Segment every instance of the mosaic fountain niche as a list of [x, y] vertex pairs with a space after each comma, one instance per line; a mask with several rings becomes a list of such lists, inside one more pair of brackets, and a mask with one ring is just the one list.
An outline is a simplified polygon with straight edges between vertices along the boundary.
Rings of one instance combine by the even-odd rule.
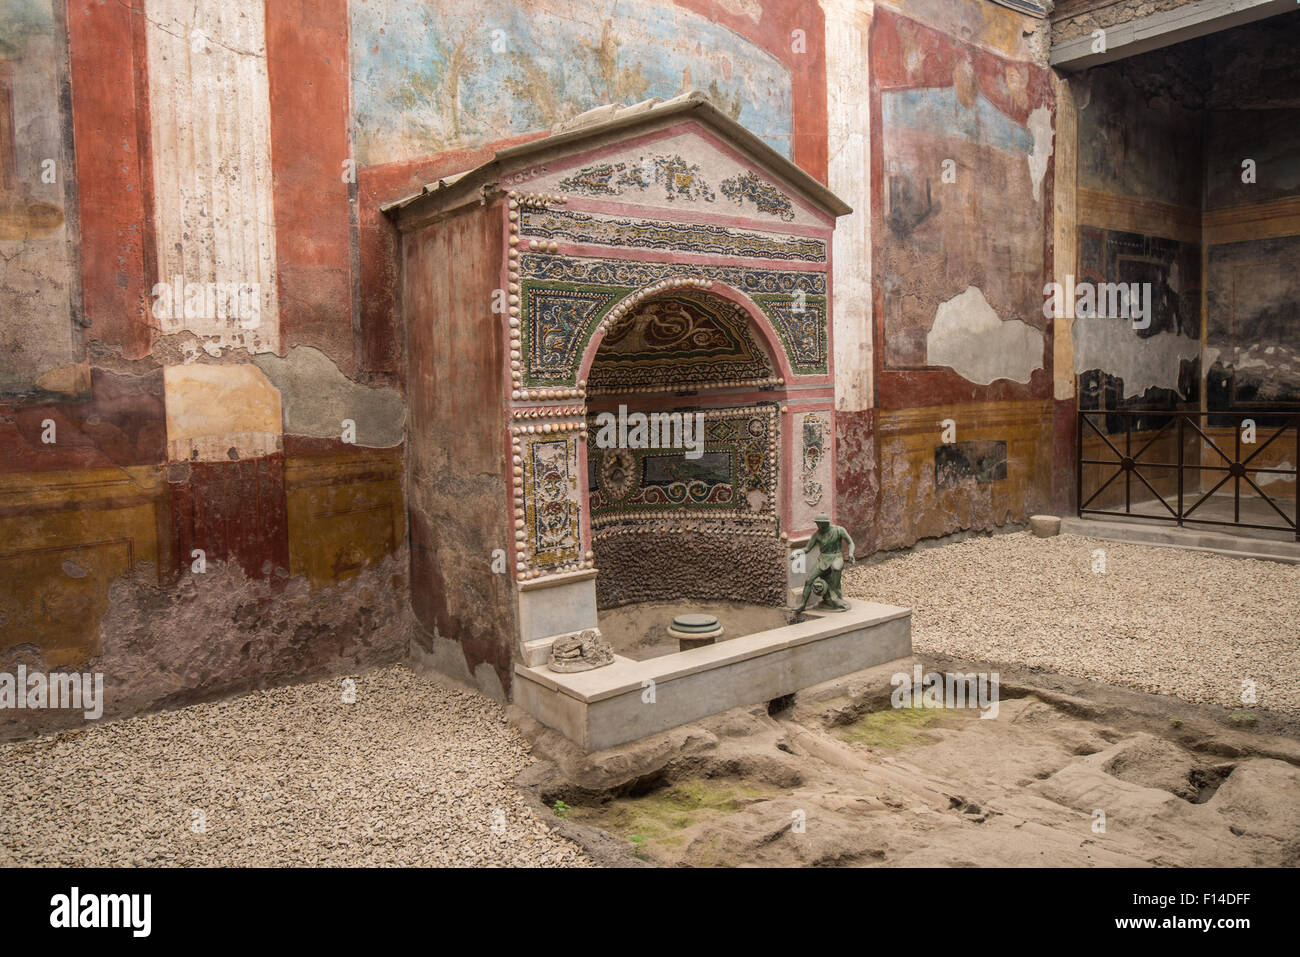
[[[599, 110], [531, 143], [502, 150], [485, 166], [445, 180], [386, 210], [403, 233], [403, 300], [408, 331], [413, 589], [439, 636], [461, 630], [466, 669], [494, 668], [517, 705], [588, 750], [609, 747], [740, 705], [761, 703], [911, 652], [908, 610], [853, 600], [846, 612], [787, 623], [804, 579], [790, 555], [835, 506], [830, 245], [836, 218], [850, 210], [821, 185], [695, 93], [670, 101]], [[490, 551], [494, 534], [509, 535], [509, 607], [500, 603], [500, 581], [464, 573], [439, 557], [441, 536]], [[488, 464], [493, 436], [478, 427], [452, 452], [459, 408], [502, 417], [508, 495], [493, 508]], [[724, 632], [715, 640], [677, 642], [667, 631], [675, 616], [714, 613]], [[481, 481], [442, 491], [436, 471], [466, 448]], [[486, 321], [483, 307], [499, 290], [507, 307]], [[421, 525], [434, 510], [449, 529]]]
[[786, 624], [787, 550], [779, 536], [780, 418], [786, 382], [745, 306], [719, 292], [708, 281], [685, 279], [633, 302], [608, 326], [587, 374], [587, 504], [597, 576], [596, 598], [603, 636], [618, 653], [641, 661], [678, 650], [679, 641], [668, 632], [678, 615], [705, 614], [717, 617], [727, 639]]

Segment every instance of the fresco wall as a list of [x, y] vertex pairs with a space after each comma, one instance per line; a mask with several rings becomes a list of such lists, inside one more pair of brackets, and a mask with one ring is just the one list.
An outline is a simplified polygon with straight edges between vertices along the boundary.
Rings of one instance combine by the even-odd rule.
[[[1042, 290], [1050, 268], [1054, 99], [1049, 71], [1033, 61], [1033, 52], [1016, 42], [1037, 23], [1004, 10], [1026, 29], [1009, 37], [999, 29], [1004, 14], [990, 14], [964, 43], [923, 4], [905, 5], [906, 16], [876, 5], [870, 30], [871, 92], [871, 215], [875, 406], [871, 440], [879, 471], [877, 508], [855, 519], [870, 548], [897, 548], [925, 538], [1022, 519], [1043, 506], [1051, 483], [1051, 327], [1043, 312]], [[844, 433], [840, 453], [861, 460], [867, 442]]]
[[0, 7], [0, 258], [4, 263], [4, 278], [0, 285], [0, 316], [22, 316], [24, 321], [0, 325], [0, 392], [20, 391], [42, 387], [67, 392], [85, 384], [85, 369], [77, 365], [80, 346], [80, 292], [77, 278], [75, 193], [71, 188], [70, 152], [65, 137], [67, 117], [59, 94], [68, 73], [61, 4], [54, 0], [15, 0]]
[[[831, 304], [809, 288], [810, 312], [785, 310], [789, 288], [751, 289], [797, 368], [836, 381], [836, 432], [811, 409], [798, 423], [795, 517], [804, 522], [838, 489], [840, 513], [865, 550], [1021, 514], [1049, 368], [1029, 341], [1048, 332], [1020, 300], [1047, 262], [1042, 223], [1051, 183], [1050, 102], [1033, 37], [1039, 22], [982, 0], [908, 0], [895, 6], [790, 0], [658, 0], [409, 5], [391, 0], [242, 0], [218, 10], [172, 0], [10, 0], [0, 13], [0, 346], [1, 533], [0, 664], [103, 669], [109, 686], [109, 714], [204, 697], [403, 655], [413, 632], [435, 658], [440, 636], [469, 629], [467, 671], [504, 675], [510, 656], [494, 636], [514, 626], [498, 595], [450, 577], [436, 586], [465, 599], [450, 612], [407, 584], [413, 568], [437, 582], [472, 529], [448, 523], [412, 490], [442, 472], [433, 451], [408, 446], [414, 424], [468, 411], [451, 390], [442, 411], [411, 404], [395, 232], [378, 208], [597, 105], [701, 89], [780, 153], [845, 195], [858, 211], [833, 252], [849, 293], [837, 301], [835, 337], [826, 326]], [[642, 224], [643, 250], [688, 246], [700, 256], [723, 240], [757, 263], [759, 280], [802, 274], [833, 250], [805, 230], [667, 233]], [[956, 334], [994, 343], [1014, 329], [1020, 365], [1009, 380], [931, 360], [930, 335], [943, 303], [968, 304], [974, 288], [985, 302], [972, 312], [948, 306]], [[706, 169], [711, 208], [789, 223], [760, 185]], [[580, 219], [548, 212], [528, 228], [557, 242], [594, 242], [620, 225], [612, 211]], [[951, 406], [966, 425], [959, 438], [986, 451], [938, 462], [930, 419]], [[988, 163], [991, 181], [935, 194], [933, 161], [949, 154], [961, 164]], [[948, 219], [972, 207], [1025, 227], [968, 239]], [[961, 277], [951, 288], [926, 287], [923, 307], [893, 294], [913, 271]], [[1007, 443], [1007, 479], [984, 453]], [[921, 217], [926, 176], [936, 203]], [[475, 494], [497, 496], [494, 477]], [[439, 344], [419, 344], [432, 363]]]
[[1175, 47], [1091, 70], [1073, 82], [1078, 92], [1078, 221], [1076, 281], [1087, 283], [1151, 283], [1150, 316], [1133, 321], [1123, 316], [1081, 316], [1072, 320], [1074, 370], [1080, 377], [1079, 405], [1083, 408], [1176, 408], [1200, 401], [1201, 268], [1200, 201], [1202, 185], [1203, 81], [1185, 49]]
[[[128, 5], [17, 0], [4, 6], [0, 74], [0, 208], [3, 212], [0, 338], [6, 342], [0, 401], [0, 537], [0, 670], [73, 668], [104, 673], [109, 717], [404, 656], [409, 632], [403, 459], [405, 400], [393, 383], [360, 376], [354, 302], [356, 240], [343, 165], [349, 154], [346, 76], [330, 82], [346, 55], [345, 4], [272, 5], [246, 0], [224, 13], [163, 0]], [[0, 714], [0, 736], [77, 719], [57, 711]]]
[[1074, 367], [1081, 377], [1080, 406], [1087, 408], [1203, 408], [1210, 411], [1266, 405], [1294, 406], [1298, 387], [1292, 341], [1299, 306], [1294, 278], [1300, 217], [1300, 101], [1283, 80], [1300, 36], [1300, 19], [1289, 15], [1231, 30], [1209, 42], [1193, 41], [1085, 72], [1075, 83], [1079, 102], [1078, 278], [1088, 281], [1151, 282], [1154, 292], [1150, 326], [1138, 330], [1122, 320], [1075, 320], [1073, 329]]
[[706, 92], [726, 112], [788, 158], [793, 153], [793, 111], [790, 72], [777, 58], [702, 15], [661, 3], [590, 0], [535, 0], [526, 4], [496, 0], [467, 4], [451, 0], [415, 5], [360, 0], [351, 5], [352, 59], [357, 157], [361, 165], [377, 165], [495, 142], [552, 126], [589, 109], [611, 103], [636, 103], [654, 96], [666, 99], [695, 88]]
[[[1296, 331], [1300, 326], [1300, 136], [1300, 96], [1286, 77], [1294, 64], [1294, 52], [1300, 41], [1300, 17], [1290, 14], [1232, 32], [1224, 43], [1207, 48], [1208, 72], [1214, 80], [1206, 95], [1204, 228], [1207, 247], [1206, 350], [1206, 406], [1210, 411], [1269, 406], [1290, 411], [1300, 408], [1300, 358], [1296, 346]], [[1252, 165], [1249, 176], [1243, 166], [1248, 159]]]

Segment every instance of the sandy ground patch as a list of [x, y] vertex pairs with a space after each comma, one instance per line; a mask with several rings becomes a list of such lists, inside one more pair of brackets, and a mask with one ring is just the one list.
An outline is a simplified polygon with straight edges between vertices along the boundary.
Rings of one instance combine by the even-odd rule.
[[[562, 802], [557, 828], [580, 841], [601, 862], [699, 866], [1295, 866], [1300, 863], [1300, 747], [1291, 721], [1281, 735], [1232, 724], [1223, 709], [1024, 670], [1004, 674], [997, 717], [982, 718], [980, 709], [891, 708], [892, 664], [799, 693], [789, 710], [740, 709], [593, 756], [580, 755], [553, 733], [534, 727], [541, 762], [518, 779], [542, 810]], [[978, 671], [979, 662], [925, 659], [923, 669]]]

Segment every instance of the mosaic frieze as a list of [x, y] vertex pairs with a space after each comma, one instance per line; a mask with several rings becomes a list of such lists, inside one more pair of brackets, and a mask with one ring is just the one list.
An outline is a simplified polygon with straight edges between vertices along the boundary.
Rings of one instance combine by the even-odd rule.
[[717, 204], [718, 193], [745, 212], [755, 212], [789, 222], [796, 220], [796, 209], [788, 194], [747, 168], [722, 180], [716, 193], [710, 185], [699, 164], [683, 159], [680, 154], [641, 155], [637, 160], [607, 161], [586, 166], [560, 179], [556, 184], [558, 191], [599, 198], [614, 198], [640, 194], [649, 199], [661, 198], [668, 203], [679, 202]]
[[775, 522], [778, 442], [776, 406], [757, 406], [743, 409], [705, 410], [703, 447], [697, 457], [689, 457], [687, 448], [601, 447], [600, 426], [594, 416], [588, 419], [588, 480], [592, 529], [646, 523], [658, 528], [711, 520], [733, 525]]
[[615, 392], [673, 385], [694, 386], [768, 378], [773, 374], [769, 360], [750, 334], [748, 317], [736, 304], [715, 297], [682, 295], [650, 299], [612, 326], [606, 334], [586, 381], [589, 392]]
[[774, 186], [762, 180], [752, 170], [748, 170], [722, 181], [719, 188], [724, 196], [739, 205], [751, 204], [760, 212], [777, 217], [786, 222], [794, 221], [795, 215], [793, 205], [789, 197]]
[[794, 236], [775, 236], [739, 231], [708, 224], [686, 224], [640, 219], [606, 218], [569, 210], [528, 208], [521, 211], [520, 231], [524, 234], [550, 240], [561, 239], [585, 243], [671, 250], [739, 257], [816, 262], [825, 262], [827, 254], [826, 242], [820, 239]]
[[555, 435], [526, 435], [517, 442], [516, 453], [522, 470], [523, 516], [524, 533], [518, 541], [524, 563], [531, 567], [550, 566], [576, 562], [580, 559], [580, 505], [578, 481], [577, 431]]
[[797, 413], [791, 418], [795, 475], [792, 490], [791, 503], [793, 530], [805, 530], [811, 528], [818, 512], [833, 512], [833, 488], [834, 478], [831, 450], [833, 431], [831, 411], [826, 410]]
[[572, 381], [591, 330], [608, 309], [628, 291], [625, 287], [579, 286], [567, 283], [534, 284], [525, 282], [521, 288], [524, 318], [522, 339], [527, 362], [529, 384], [547, 384]]
[[558, 188], [562, 191], [597, 197], [623, 196], [629, 189], [643, 192], [653, 189], [662, 189], [664, 199], [670, 202], [680, 200], [690, 202], [698, 201], [713, 203], [717, 197], [702, 174], [699, 164], [690, 164], [679, 155], [661, 155], [641, 156], [637, 162], [604, 162], [585, 167], [559, 181]]
[[826, 343], [825, 298], [820, 296], [763, 295], [755, 297], [755, 301], [772, 321], [781, 337], [792, 365], [800, 372], [826, 372]]
[[805, 414], [802, 420], [802, 482], [801, 493], [804, 503], [811, 508], [822, 504], [825, 492], [822, 465], [829, 452], [829, 423], [826, 417], [820, 414]]
[[[580, 358], [598, 322], [619, 295], [688, 272], [698, 278], [723, 282], [753, 298], [777, 331], [792, 366], [797, 374], [823, 374], [827, 371], [825, 274], [817, 272], [753, 269], [740, 266], [660, 263], [528, 253], [519, 256], [523, 311], [524, 351], [527, 361], [523, 379], [526, 386], [575, 385]], [[541, 320], [533, 315], [533, 292], [543, 289], [552, 294], [546, 304], [548, 312]]]

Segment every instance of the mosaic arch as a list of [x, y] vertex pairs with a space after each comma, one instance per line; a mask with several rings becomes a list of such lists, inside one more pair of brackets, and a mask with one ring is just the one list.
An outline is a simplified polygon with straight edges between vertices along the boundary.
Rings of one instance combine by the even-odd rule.
[[609, 326], [592, 361], [586, 380], [588, 395], [635, 393], [652, 389], [703, 389], [738, 384], [774, 384], [776, 379], [771, 360], [752, 334], [750, 314], [737, 302], [701, 291], [685, 290], [643, 299]]
[[[704, 381], [713, 386], [782, 384], [797, 371], [789, 360], [786, 338], [772, 320], [770, 311], [761, 307], [758, 300], [723, 282], [709, 278], [710, 268], [693, 265], [689, 267], [678, 266], [664, 273], [664, 278], [628, 292], [600, 315], [582, 338], [582, 353], [572, 372], [575, 380], [587, 381], [611, 334], [617, 336], [622, 323], [642, 313], [647, 303], [653, 304], [672, 291], [679, 301], [689, 302], [696, 310], [707, 310], [716, 321], [725, 322], [737, 339], [737, 348], [743, 342], [753, 343], [754, 354], [767, 360], [768, 376], [739, 376], [727, 380], [709, 379]], [[602, 364], [612, 362], [607, 358], [602, 358]], [[691, 275], [682, 275], [688, 267]], [[615, 350], [622, 348], [615, 342]]]
[[578, 339], [559, 322], [535, 326], [538, 336], [554, 336], [575, 352], [564, 355], [567, 366], [586, 383], [587, 400], [607, 396], [607, 402], [664, 392], [734, 387], [777, 387], [772, 400], [741, 408], [678, 408], [677, 414], [704, 414], [703, 456], [689, 460], [680, 448], [602, 450], [595, 446], [594, 410], [578, 405], [571, 410], [582, 419], [516, 431], [512, 441], [518, 471], [516, 501], [521, 509], [517, 545], [521, 567], [532, 575], [579, 568], [592, 556], [582, 551], [584, 498], [579, 486], [579, 448], [584, 446], [591, 541], [667, 527], [664, 522], [683, 529], [703, 521], [711, 530], [775, 536], [777, 525], [779, 462], [778, 400], [789, 372], [780, 336], [753, 301], [720, 283], [680, 274], [637, 289], [588, 290], [600, 304], [582, 322], [591, 324]]
[[771, 358], [782, 349], [778, 338], [756, 306], [720, 294], [720, 288], [700, 280], [683, 280], [683, 285], [629, 299], [603, 325], [589, 347], [586, 378], [589, 397], [626, 398], [630, 411], [639, 411], [637, 400], [655, 393], [734, 387], [778, 387], [769, 400], [752, 406], [712, 408], [681, 406], [666, 415], [702, 416], [699, 457], [688, 457], [683, 448], [661, 446], [653, 438], [647, 448], [600, 448], [596, 410], [588, 407], [586, 446], [588, 504], [593, 544], [632, 533], [657, 535], [668, 530], [776, 535], [779, 474], [779, 397], [784, 394], [784, 382]]
[[745, 307], [750, 315], [764, 319], [754, 325], [769, 343], [777, 377], [827, 373], [828, 364], [826, 317], [826, 277], [822, 273], [694, 264], [688, 267], [670, 263], [651, 263], [614, 259], [573, 258], [531, 253], [519, 256], [520, 349], [523, 358], [516, 388], [528, 390], [575, 386], [591, 364], [593, 340], [632, 298], [684, 281], [695, 282]]

